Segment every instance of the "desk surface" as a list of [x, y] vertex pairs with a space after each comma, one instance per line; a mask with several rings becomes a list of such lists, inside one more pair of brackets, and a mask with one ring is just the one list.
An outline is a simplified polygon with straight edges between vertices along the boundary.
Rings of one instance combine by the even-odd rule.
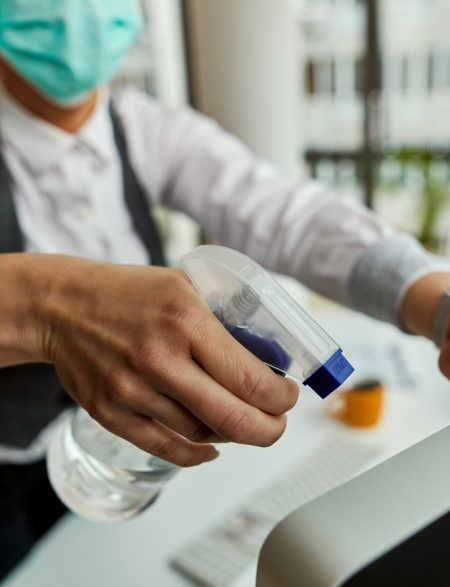
[[438, 372], [436, 349], [429, 342], [400, 334], [393, 328], [345, 310], [321, 310], [313, 313], [325, 328], [342, 344], [372, 341], [399, 342], [409, 353], [419, 376], [419, 383], [415, 389], [391, 386], [382, 423], [375, 429], [367, 431], [351, 430], [329, 419], [324, 412], [324, 403], [309, 390], [304, 388], [300, 402], [291, 414], [286, 434], [276, 445], [268, 449], [229, 445], [221, 449], [222, 455], [217, 461], [197, 468], [182, 471], [169, 484], [158, 501], [146, 512], [130, 522], [117, 525], [97, 525], [68, 514], [39, 544], [25, 562], [3, 583], [3, 587], [117, 587], [186, 587], [192, 584], [169, 566], [168, 562], [173, 553], [246, 500], [265, 485], [272, 482], [294, 463], [311, 452], [324, 437], [334, 434], [376, 442], [383, 448], [379, 460], [386, 458], [450, 424], [450, 383]]

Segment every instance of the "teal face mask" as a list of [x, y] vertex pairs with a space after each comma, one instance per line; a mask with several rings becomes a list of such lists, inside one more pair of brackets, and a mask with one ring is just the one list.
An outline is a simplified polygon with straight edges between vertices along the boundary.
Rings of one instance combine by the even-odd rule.
[[142, 15], [138, 0], [0, 0], [0, 53], [13, 68], [52, 101], [64, 105], [76, 103], [97, 86], [110, 80], [114, 75], [121, 60], [139, 35], [142, 25]]

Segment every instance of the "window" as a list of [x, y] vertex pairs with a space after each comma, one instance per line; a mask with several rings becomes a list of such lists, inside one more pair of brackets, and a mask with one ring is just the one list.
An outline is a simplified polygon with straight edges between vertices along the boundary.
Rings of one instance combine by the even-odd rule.
[[306, 157], [313, 175], [325, 181], [333, 183], [355, 197], [360, 197], [360, 189], [358, 185], [358, 168], [355, 153], [362, 147], [364, 115], [362, 97], [363, 82], [364, 24], [364, 15], [360, 0], [299, 0], [300, 6], [301, 30], [303, 34], [305, 85], [304, 105], [302, 109], [305, 114], [307, 135], [306, 140]]
[[313, 175], [331, 182], [344, 194], [364, 199], [403, 228], [413, 231], [429, 246], [442, 247], [450, 232], [450, 39], [447, 28], [450, 17], [450, 3], [446, 0], [298, 0], [301, 6], [306, 91], [303, 100], [308, 125], [307, 146], [305, 156]]

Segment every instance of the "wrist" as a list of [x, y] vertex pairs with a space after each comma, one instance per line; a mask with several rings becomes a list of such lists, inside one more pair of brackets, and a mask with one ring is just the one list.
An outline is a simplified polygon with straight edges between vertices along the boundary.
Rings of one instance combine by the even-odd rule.
[[425, 276], [413, 283], [406, 293], [403, 300], [400, 310], [400, 318], [405, 328], [413, 334], [422, 335], [434, 341], [434, 328], [437, 309], [444, 293], [450, 286], [450, 273], [433, 273]]
[[29, 362], [51, 362], [51, 343], [53, 327], [57, 311], [61, 277], [67, 264], [64, 260], [70, 258], [57, 255], [26, 253], [0, 254], [0, 273], [2, 281], [0, 287], [0, 367]]
[[26, 362], [34, 362], [38, 360], [40, 355], [36, 352], [39, 328], [39, 305], [40, 293], [35, 286], [34, 279], [34, 264], [37, 256], [33, 254], [17, 253], [18, 254], [0, 254], [0, 273], [1, 277], [0, 294], [1, 327], [0, 332], [0, 366], [16, 364]]

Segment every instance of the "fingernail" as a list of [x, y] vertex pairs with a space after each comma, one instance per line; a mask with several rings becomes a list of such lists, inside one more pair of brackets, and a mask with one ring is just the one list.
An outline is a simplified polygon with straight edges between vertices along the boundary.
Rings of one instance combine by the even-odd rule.
[[205, 460], [204, 462], [210, 462], [216, 459], [220, 456], [220, 453], [218, 451], [214, 451], [214, 453], [210, 454]]

